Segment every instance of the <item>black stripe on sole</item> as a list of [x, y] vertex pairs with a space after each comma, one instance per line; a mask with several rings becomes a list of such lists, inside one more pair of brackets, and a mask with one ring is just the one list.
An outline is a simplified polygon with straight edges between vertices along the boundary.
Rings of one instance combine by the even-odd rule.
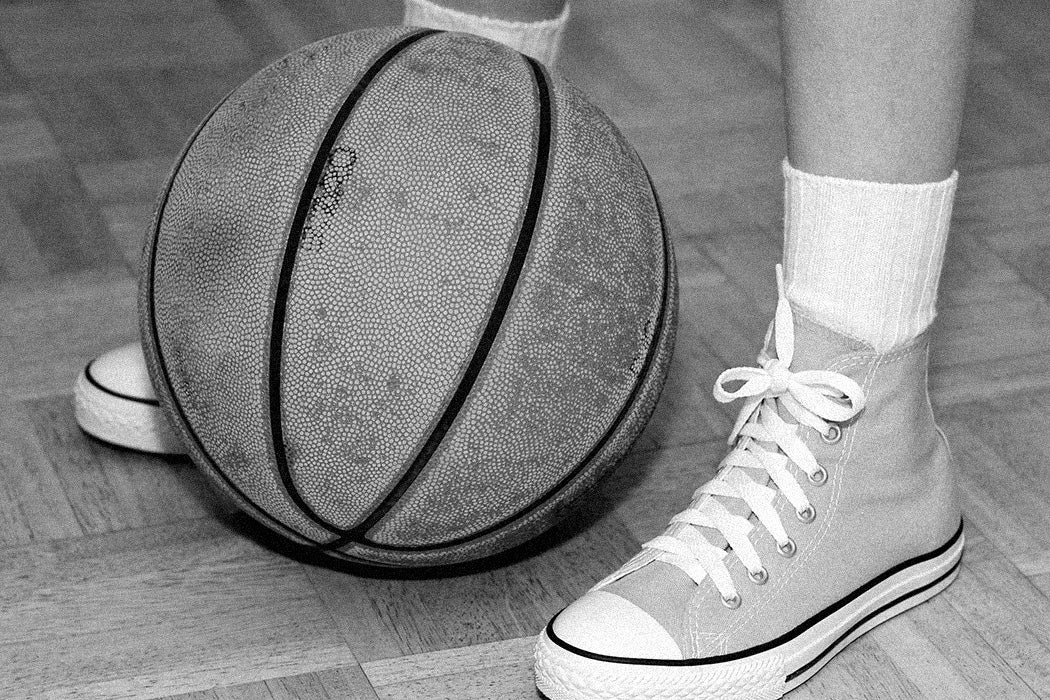
[[[557, 615], [552, 618], [544, 631], [552, 642], [575, 655], [602, 662], [629, 665], [686, 667], [712, 665], [742, 660], [771, 650], [793, 640], [820, 622], [852, 602], [884, 581], [910, 568], [935, 559], [945, 554], [962, 538], [963, 524], [961, 520], [959, 526], [953, 537], [936, 549], [926, 554], [911, 558], [889, 569], [838, 601], [803, 622], [791, 630], [765, 643], [737, 652], [696, 659], [640, 659], [607, 655], [588, 651], [572, 645], [556, 635], [553, 628]], [[952, 574], [962, 560], [935, 581], [907, 593], [886, 604], [854, 625], [822, 653], [826, 653], [857, 628], [872, 617], [936, 585]], [[787, 680], [791, 680], [815, 662], [815, 660], [788, 675]]]
[[287, 240], [275, 294], [271, 325], [269, 365], [269, 408], [273, 453], [280, 477], [288, 495], [298, 508], [316, 524], [335, 534], [344, 533], [345, 529], [330, 522], [321, 516], [309, 505], [298, 491], [290, 471], [284, 439], [281, 411], [282, 398], [281, 385], [281, 369], [285, 320], [291, 281], [300, 244], [313, 203], [314, 195], [322, 177], [332, 149], [350, 115], [371, 84], [387, 65], [406, 49], [417, 42], [438, 32], [434, 30], [425, 30], [407, 36], [383, 53], [366, 71], [349, 94], [332, 120], [318, 148], [300, 195]]
[[94, 359], [85, 366], [84, 374], [88, 382], [98, 390], [116, 398], [159, 408], [161, 403], [157, 400], [134, 396], [122, 393], [109, 388], [100, 383], [93, 375], [91, 371]]
[[894, 600], [873, 611], [856, 623], [823, 650], [819, 655], [788, 675], [785, 680], [789, 682], [806, 672], [826, 657], [832, 654], [833, 650], [858, 629], [871, 620], [886, 611], [938, 585], [951, 576], [958, 570], [962, 562], [961, 558], [955, 562], [950, 570], [946, 572], [933, 581]]

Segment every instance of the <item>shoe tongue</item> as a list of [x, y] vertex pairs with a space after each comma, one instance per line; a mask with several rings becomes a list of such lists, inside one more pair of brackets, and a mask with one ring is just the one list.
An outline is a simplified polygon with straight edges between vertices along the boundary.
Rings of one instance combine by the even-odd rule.
[[[839, 357], [846, 354], [858, 352], [874, 352], [872, 347], [860, 340], [851, 337], [826, 326], [811, 318], [798, 306], [792, 304], [792, 312], [794, 323], [794, 353], [790, 369], [793, 372], [812, 370], [825, 370]], [[770, 357], [776, 357], [775, 344], [775, 334], [771, 334], [770, 339], [764, 350]]]

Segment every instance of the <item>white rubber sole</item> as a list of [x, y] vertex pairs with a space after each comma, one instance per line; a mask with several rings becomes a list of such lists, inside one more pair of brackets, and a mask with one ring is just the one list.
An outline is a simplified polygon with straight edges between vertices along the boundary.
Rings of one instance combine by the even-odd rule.
[[121, 395], [97, 383], [90, 375], [90, 364], [79, 375], [74, 385], [73, 400], [75, 419], [83, 431], [102, 441], [122, 447], [157, 454], [183, 454], [185, 450], [180, 441], [168, 424], [162, 409], [157, 401]]
[[623, 699], [680, 700], [770, 700], [779, 698], [810, 678], [843, 648], [875, 626], [929, 599], [950, 585], [958, 574], [964, 543], [961, 524], [954, 538], [937, 550], [897, 566], [782, 637], [750, 650], [718, 657], [679, 661], [624, 659], [593, 654], [570, 645], [553, 635], [553, 619], [539, 638], [535, 654], [536, 685], [551, 700], [604, 700]]

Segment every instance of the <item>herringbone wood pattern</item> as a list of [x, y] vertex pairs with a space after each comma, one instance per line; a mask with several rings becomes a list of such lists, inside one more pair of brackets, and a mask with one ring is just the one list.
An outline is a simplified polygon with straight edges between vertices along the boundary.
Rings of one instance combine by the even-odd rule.
[[[298, 563], [260, 544], [257, 529], [209, 491], [190, 465], [111, 449], [84, 437], [74, 424], [69, 398], [73, 378], [89, 357], [135, 337], [134, 296], [138, 250], [156, 192], [184, 139], [216, 99], [271, 59], [320, 36], [401, 18], [396, 0], [6, 0], [0, 14], [0, 697], [391, 698], [533, 698], [529, 639], [548, 617], [617, 565], [660, 528], [719, 459], [732, 411], [713, 402], [709, 388], [720, 370], [752, 359], [773, 307], [772, 265], [780, 258], [779, 160], [784, 152], [774, 6], [771, 1], [661, 0], [616, 3], [576, 0], [563, 69], [615, 118], [650, 166], [674, 226], [682, 284], [682, 323], [672, 375], [656, 417], [629, 459], [572, 519], [508, 566], [440, 580], [359, 577]], [[984, 1], [979, 6], [977, 44], [959, 167], [963, 173], [937, 323], [932, 384], [937, 411], [957, 454], [970, 543], [961, 577], [945, 594], [859, 639], [793, 698], [1050, 698], [1050, 158], [1050, 9], [1038, 0]]]

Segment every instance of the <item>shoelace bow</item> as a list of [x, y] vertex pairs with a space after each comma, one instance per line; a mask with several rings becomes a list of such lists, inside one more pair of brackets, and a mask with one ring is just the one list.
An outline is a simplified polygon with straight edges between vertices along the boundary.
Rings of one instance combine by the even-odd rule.
[[[778, 301], [774, 324], [769, 330], [756, 367], [739, 367], [726, 370], [715, 380], [714, 397], [724, 404], [740, 398], [745, 400], [728, 441], [732, 449], [720, 464], [718, 475], [695, 491], [691, 506], [673, 517], [668, 531], [642, 545], [656, 554], [654, 558], [676, 566], [698, 583], [709, 575], [725, 603], [738, 605], [740, 599], [725, 562], [728, 551], [709, 542], [699, 528], [718, 530], [747, 570], [752, 581], [763, 583], [768, 575], [748, 535], [755, 527], [749, 519], [729, 512], [721, 499], [741, 499], [775, 540], [781, 552], [790, 557], [796, 549], [773, 504], [778, 489], [803, 521], [816, 515], [802, 487], [788, 468], [790, 460], [816, 484], [822, 484], [828, 475], [797, 433], [799, 425], [809, 426], [824, 435], [839, 429], [834, 424], [849, 420], [863, 409], [865, 398], [859, 384], [838, 372], [815, 370], [791, 372], [794, 349], [793, 313], [785, 295], [782, 267], [777, 264]], [[770, 486], [754, 481], [747, 472], [757, 469], [772, 482]], [[770, 332], [774, 332], [776, 359], [767, 354]], [[781, 417], [781, 407], [798, 423], [789, 423]], [[726, 389], [727, 383], [744, 382], [735, 392]]]

